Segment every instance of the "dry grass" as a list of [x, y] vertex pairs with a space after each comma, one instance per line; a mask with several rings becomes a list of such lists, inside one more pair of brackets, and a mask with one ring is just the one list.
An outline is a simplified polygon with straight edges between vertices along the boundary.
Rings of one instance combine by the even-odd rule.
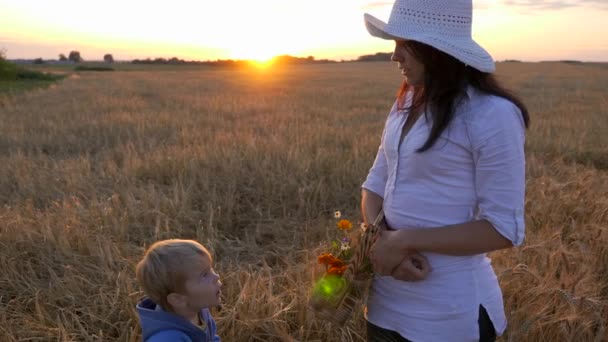
[[[400, 78], [392, 63], [310, 65], [270, 71], [242, 70], [159, 71], [89, 74], [67, 79], [55, 87], [0, 99], [0, 321], [0, 341], [48, 340], [53, 341], [136, 341], [140, 336], [134, 306], [141, 293], [135, 283], [133, 266], [149, 243], [167, 237], [196, 238], [216, 254], [217, 267], [224, 279], [224, 309], [216, 315], [222, 337], [227, 341], [362, 341], [364, 333], [361, 313], [345, 330], [337, 331], [313, 318], [305, 305], [315, 270], [315, 253], [326, 232], [323, 225], [336, 208], [358, 217], [359, 186], [373, 161], [383, 123]], [[602, 134], [608, 131], [608, 69], [603, 65], [531, 64], [499, 64], [499, 75], [522, 95], [532, 112], [533, 126], [527, 140], [527, 235], [525, 247], [492, 254], [504, 292], [510, 327], [503, 341], [603, 341], [608, 339], [608, 138]]]

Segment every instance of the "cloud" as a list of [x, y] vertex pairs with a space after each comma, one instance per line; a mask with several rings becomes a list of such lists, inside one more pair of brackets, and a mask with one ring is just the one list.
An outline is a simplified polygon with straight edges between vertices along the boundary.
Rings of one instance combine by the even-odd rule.
[[[576, 7], [585, 7], [603, 10], [608, 10], [608, 0], [499, 0], [505, 5], [530, 10], [558, 10]], [[360, 8], [366, 10], [381, 8], [392, 7], [394, 1], [366, 1], [364, 5]], [[493, 0], [474, 0], [473, 5], [476, 10], [485, 10], [493, 7], [495, 3]]]
[[0, 36], [0, 44], [5, 43], [13, 43], [18, 42], [18, 40], [11, 38]]
[[392, 1], [375, 1], [371, 2], [368, 2], [360, 8], [368, 10], [370, 9], [386, 7], [392, 7], [392, 6], [394, 2]]
[[525, 8], [532, 10], [557, 10], [575, 7], [587, 7], [602, 10], [608, 10], [608, 1], [604, 0], [503, 0], [504, 5]]
[[478, 1], [474, 1], [473, 4], [475, 10], [486, 10], [491, 8], [492, 7], [491, 4], [486, 1], [480, 0]]
[[[608, 0], [501, 0], [506, 6], [518, 7], [530, 10], [557, 10], [575, 7], [587, 7], [602, 10], [608, 10]], [[376, 8], [391, 7], [395, 1], [370, 1], [360, 7], [363, 9], [372, 9]], [[491, 8], [493, 1], [489, 0], [475, 0], [473, 3], [476, 10], [483, 10]]]

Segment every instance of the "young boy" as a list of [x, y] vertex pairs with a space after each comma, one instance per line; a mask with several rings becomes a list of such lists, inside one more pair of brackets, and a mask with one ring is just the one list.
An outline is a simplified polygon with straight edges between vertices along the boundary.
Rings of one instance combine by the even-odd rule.
[[137, 266], [136, 271], [137, 278], [147, 297], [138, 303], [137, 308], [142, 329], [143, 341], [148, 342], [180, 341], [187, 342], [219, 342], [220, 338], [216, 334], [216, 324], [209, 312], [208, 308], [220, 305], [220, 289], [221, 285], [218, 274], [212, 269], [212, 258], [208, 251], [196, 241], [172, 239], [156, 242], [147, 250], [144, 257]]

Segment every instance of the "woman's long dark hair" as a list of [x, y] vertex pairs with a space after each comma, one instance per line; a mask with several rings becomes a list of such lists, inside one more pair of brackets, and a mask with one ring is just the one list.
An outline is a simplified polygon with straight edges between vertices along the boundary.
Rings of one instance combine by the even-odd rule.
[[[419, 110], [423, 106], [429, 109], [432, 116], [432, 126], [428, 139], [416, 152], [423, 152], [432, 147], [442, 133], [448, 126], [453, 117], [458, 99], [466, 93], [467, 86], [471, 86], [482, 92], [504, 98], [515, 104], [521, 111], [526, 129], [530, 124], [529, 111], [520, 99], [501, 85], [491, 73], [482, 72], [465, 64], [453, 57], [428, 45], [414, 41], [407, 41], [404, 48], [424, 65], [425, 71], [424, 87], [420, 90], [415, 89], [412, 104], [408, 109], [412, 111]], [[397, 94], [401, 104], [410, 86], [405, 80]]]

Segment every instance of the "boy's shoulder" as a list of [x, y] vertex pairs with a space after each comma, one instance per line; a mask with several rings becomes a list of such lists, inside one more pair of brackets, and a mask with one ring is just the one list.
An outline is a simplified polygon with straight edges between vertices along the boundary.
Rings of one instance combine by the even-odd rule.
[[191, 338], [185, 333], [179, 330], [163, 330], [149, 337], [145, 342], [167, 342], [171, 341], [182, 342], [192, 342]]
[[142, 337], [145, 342], [163, 342], [174, 341], [183, 342], [200, 341], [204, 340], [204, 334], [195, 326], [187, 320], [172, 313], [165, 311], [149, 298], [145, 297], [136, 305], [142, 331]]

